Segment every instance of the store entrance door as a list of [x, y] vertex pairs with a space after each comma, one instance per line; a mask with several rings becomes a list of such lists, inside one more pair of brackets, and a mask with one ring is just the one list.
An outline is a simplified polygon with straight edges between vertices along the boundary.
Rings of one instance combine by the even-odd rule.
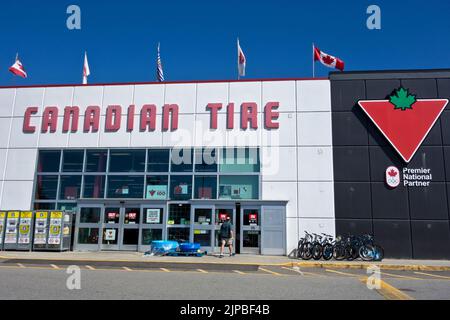
[[101, 233], [102, 234], [100, 245], [101, 250], [116, 250], [137, 251], [138, 249], [139, 235], [139, 227], [141, 211], [139, 206], [132, 206], [124, 204], [108, 203], [104, 205], [103, 223]]
[[240, 254], [261, 254], [261, 208], [257, 206], [241, 206], [240, 223]]

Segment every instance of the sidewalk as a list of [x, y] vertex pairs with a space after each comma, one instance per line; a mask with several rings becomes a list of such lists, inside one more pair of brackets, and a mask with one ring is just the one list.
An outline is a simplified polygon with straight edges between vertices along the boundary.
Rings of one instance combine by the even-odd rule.
[[253, 266], [278, 266], [312, 268], [338, 268], [363, 269], [373, 265], [376, 265], [383, 269], [392, 270], [417, 270], [440, 271], [450, 271], [450, 261], [446, 260], [408, 260], [386, 259], [381, 262], [345, 261], [304, 261], [281, 256], [241, 255], [237, 255], [232, 257], [226, 256], [220, 259], [216, 256], [212, 255], [201, 257], [176, 257], [144, 256], [143, 253], [135, 252], [28, 252], [0, 251], [0, 263], [19, 263], [22, 261], [29, 263], [61, 263], [65, 264], [70, 263], [100, 263], [104, 264], [111, 263], [132, 263], [152, 267], [152, 264], [172, 264], [180, 266], [185, 265], [204, 265]]

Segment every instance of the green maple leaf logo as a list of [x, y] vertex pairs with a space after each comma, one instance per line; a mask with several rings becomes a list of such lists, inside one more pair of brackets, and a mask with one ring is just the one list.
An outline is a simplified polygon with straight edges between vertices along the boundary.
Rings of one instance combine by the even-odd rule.
[[408, 89], [403, 89], [405, 88], [401, 87], [392, 94], [389, 98], [390, 103], [391, 103], [396, 107], [393, 109], [400, 109], [404, 111], [408, 109], [412, 109], [412, 105], [417, 101], [415, 95], [410, 94]]

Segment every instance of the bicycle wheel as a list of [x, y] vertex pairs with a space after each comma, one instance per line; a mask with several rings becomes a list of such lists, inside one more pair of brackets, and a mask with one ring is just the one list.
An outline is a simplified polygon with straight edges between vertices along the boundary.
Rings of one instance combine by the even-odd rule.
[[301, 244], [300, 252], [301, 258], [304, 260], [309, 260], [313, 257], [312, 252], [313, 247], [312, 243], [308, 242]]
[[374, 245], [374, 261], [382, 261], [384, 258], [384, 249], [382, 247], [378, 245]]
[[330, 260], [333, 256], [333, 246], [330, 244], [328, 243], [323, 246], [322, 258], [323, 256], [324, 260]]
[[333, 255], [334, 259], [340, 261], [340, 260], [344, 260], [346, 255], [345, 248], [343, 245], [338, 244], [333, 246]]
[[322, 256], [323, 250], [322, 245], [318, 243], [317, 243], [313, 245], [312, 250], [312, 256], [314, 260], [320, 260]]
[[347, 261], [351, 261], [355, 260], [354, 255], [354, 250], [355, 250], [353, 246], [351, 246], [349, 245], [345, 247], [345, 258]]
[[359, 251], [359, 255], [363, 261], [373, 261], [375, 257], [375, 252], [376, 252], [374, 247], [370, 245], [364, 245], [360, 247]]

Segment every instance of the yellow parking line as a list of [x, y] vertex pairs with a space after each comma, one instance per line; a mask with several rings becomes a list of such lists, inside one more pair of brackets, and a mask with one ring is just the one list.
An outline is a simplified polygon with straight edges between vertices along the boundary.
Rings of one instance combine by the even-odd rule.
[[346, 273], [334, 270], [329, 269], [325, 269], [326, 272], [334, 273], [347, 276], [352, 277], [361, 277], [362, 275], [355, 274], [351, 273]]
[[53, 264], [50, 264], [50, 266], [54, 269], [60, 269], [57, 265]]
[[124, 266], [124, 267], [121, 268], [124, 269], [126, 271], [133, 271], [133, 270], [129, 268]]
[[165, 272], [169, 272], [171, 271], [165, 268], [161, 268], [159, 269]]
[[198, 269], [196, 270], [202, 273], [208, 273], [208, 272], [202, 269]]
[[243, 275], [247, 274], [238, 270], [233, 270], [233, 272]]
[[276, 272], [263, 268], [259, 267], [259, 270], [261, 270], [268, 273], [279, 276], [283, 275], [281, 274]]
[[90, 270], [97, 270], [95, 268], [89, 265], [86, 265], [85, 267]]
[[390, 300], [415, 300], [410, 296], [408, 295], [396, 288], [382, 280], [380, 280], [381, 286], [381, 288], [377, 291], [381, 293], [385, 299]]
[[383, 271], [380, 272], [381, 275], [385, 275], [398, 278], [412, 280], [424, 280], [421, 278], [407, 276], [404, 276], [395, 274], [387, 273]]
[[25, 268], [25, 266], [23, 264], [19, 263], [16, 264], [21, 268]]
[[433, 277], [441, 279], [446, 279], [450, 280], [450, 277], [446, 276], [444, 276], [432, 274], [421, 272], [413, 272], [416, 274], [423, 275], [431, 277]]

